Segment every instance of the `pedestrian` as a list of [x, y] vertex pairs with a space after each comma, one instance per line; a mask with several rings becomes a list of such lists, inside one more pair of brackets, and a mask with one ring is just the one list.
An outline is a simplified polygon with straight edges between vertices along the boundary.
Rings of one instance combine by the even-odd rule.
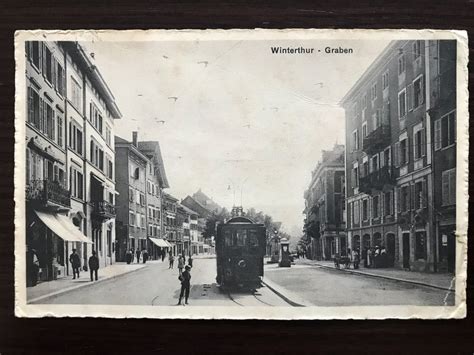
[[137, 262], [137, 263], [141, 263], [140, 262], [141, 251], [137, 248], [136, 254]]
[[173, 269], [174, 265], [174, 257], [171, 253], [169, 256], [169, 269]]
[[131, 249], [129, 249], [128, 251], [127, 249], [126, 256], [125, 255], [127, 264], [131, 264], [133, 258], [133, 254]]
[[79, 278], [79, 274], [81, 263], [79, 255], [76, 253], [76, 249], [72, 249], [72, 253], [69, 258], [73, 271], [73, 279], [75, 279], [77, 273], [77, 278]]
[[188, 259], [188, 264], [192, 269], [193, 265], [193, 259], [191, 255], [190, 255]]
[[359, 267], [360, 259], [359, 250], [357, 249], [356, 248], [353, 252], [353, 261], [354, 269], [358, 269]]
[[181, 302], [184, 295], [185, 298], [185, 304], [188, 304], [188, 300], [190, 291], [190, 282], [191, 276], [190, 272], [191, 268], [189, 265], [187, 265], [184, 272], [178, 277], [181, 282], [181, 287], [178, 305], [181, 305]]
[[369, 248], [367, 251], [367, 267], [369, 268], [373, 267], [373, 248]]
[[181, 254], [178, 259], [178, 265], [179, 275], [182, 275], [183, 269], [185, 265], [184, 257]]
[[163, 263], [166, 255], [166, 254], [164, 250], [161, 252], [161, 257]]
[[145, 264], [148, 259], [148, 253], [146, 249], [143, 251], [143, 263]]
[[93, 275], [95, 275], [95, 279], [97, 282], [98, 278], [99, 260], [97, 256], [96, 255], [96, 251], [92, 251], [92, 256], [90, 257], [88, 262], [90, 271], [90, 277], [92, 282], [93, 280]]
[[135, 251], [133, 247], [131, 250], [131, 257], [132, 255], [131, 259], [131, 263], [135, 262], [134, 261], [135, 255]]
[[27, 286], [36, 286], [38, 281], [39, 267], [39, 261], [36, 252], [36, 250], [32, 248], [30, 249], [27, 245]]
[[362, 256], [364, 267], [365, 268], [367, 268], [368, 262], [367, 264], [368, 260], [368, 248], [366, 247], [365, 246], [362, 252]]

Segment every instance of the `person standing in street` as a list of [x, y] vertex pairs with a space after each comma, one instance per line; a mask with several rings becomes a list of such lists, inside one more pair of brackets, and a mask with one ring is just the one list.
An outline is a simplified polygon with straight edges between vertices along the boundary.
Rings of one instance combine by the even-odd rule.
[[135, 251], [133, 247], [131, 250], [131, 263], [133, 264], [135, 256]]
[[141, 263], [140, 262], [141, 251], [137, 248], [136, 254], [137, 262], [137, 263]]
[[164, 250], [161, 252], [161, 257], [163, 263], [166, 255], [166, 252]]
[[188, 259], [188, 264], [192, 269], [193, 265], [193, 259], [191, 254]]
[[93, 277], [95, 274], [95, 279], [97, 282], [98, 278], [99, 260], [97, 256], [96, 255], [96, 251], [93, 251], [91, 257], [90, 257], [88, 262], [90, 271], [90, 275], [91, 281], [93, 281]]
[[182, 275], [183, 269], [185, 265], [185, 263], [184, 259], [182, 255], [180, 255], [178, 259], [178, 265], [179, 275]]
[[146, 249], [143, 251], [143, 263], [145, 264], [148, 259], [148, 253]]
[[191, 268], [188, 264], [185, 268], [185, 270], [181, 275], [180, 273], [179, 279], [181, 282], [181, 287], [178, 305], [181, 305], [181, 302], [184, 295], [185, 300], [185, 304], [188, 304], [188, 300], [190, 291], [190, 282], [191, 276], [190, 272]]
[[69, 258], [73, 271], [73, 279], [76, 279], [76, 275], [77, 273], [77, 278], [79, 278], [79, 272], [81, 264], [80, 258], [78, 254], [76, 253], [76, 249], [72, 249], [72, 253]]
[[127, 250], [126, 255], [126, 263], [129, 264], [132, 262], [132, 255], [133, 255], [131, 250], [129, 250], [131, 249]]
[[174, 257], [170, 252], [169, 259], [169, 269], [173, 269], [174, 265]]

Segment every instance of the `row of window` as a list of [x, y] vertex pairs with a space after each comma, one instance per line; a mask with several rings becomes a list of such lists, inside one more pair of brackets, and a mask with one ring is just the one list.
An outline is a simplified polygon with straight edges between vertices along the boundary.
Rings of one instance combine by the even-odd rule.
[[160, 197], [160, 192], [159, 185], [152, 182], [153, 181], [148, 180], [147, 183], [147, 190], [148, 194], [155, 196]]
[[57, 93], [64, 97], [65, 95], [65, 71], [59, 60], [53, 55], [51, 50], [45, 43], [36, 41], [30, 41], [25, 43], [27, 57], [31, 64], [35, 67], [37, 71], [43, 74], [43, 76], [50, 85], [54, 87]]
[[[372, 102], [376, 100], [378, 96], [377, 84], [376, 82], [371, 85], [368, 93], [364, 93], [360, 98], [360, 99], [355, 102], [353, 115], [354, 119], [358, 115], [360, 111], [368, 107], [369, 97]], [[417, 63], [420, 59], [422, 54], [422, 45], [423, 41], [414, 41], [412, 45], [412, 60]], [[403, 75], [406, 71], [406, 63], [407, 53], [401, 53], [398, 58], [398, 76]], [[389, 71], [387, 68], [382, 74], [382, 91], [389, 87]], [[417, 107], [418, 105], [414, 106]]]
[[129, 187], [129, 202], [134, 203], [141, 206], [145, 206], [146, 201], [145, 198], [145, 194], [142, 192], [131, 187]]
[[148, 227], [148, 235], [151, 237], [155, 237], [159, 236], [160, 226], [155, 224], [149, 224]]
[[398, 94], [398, 114], [400, 119], [404, 118], [409, 111], [412, 111], [422, 105], [424, 101], [424, 84], [423, 75], [419, 75], [413, 82], [409, 84], [402, 90]]
[[51, 161], [46, 159], [27, 147], [26, 152], [26, 182], [27, 186], [31, 181], [41, 180], [45, 180], [54, 181], [64, 185], [65, 180], [65, 176], [64, 171], [60, 165], [55, 164]]
[[152, 206], [148, 206], [148, 217], [151, 218], [158, 220], [160, 220], [160, 209], [158, 207]]
[[59, 110], [54, 110], [52, 101], [48, 98], [43, 99], [33, 87], [28, 87], [28, 108], [27, 121], [42, 133], [50, 140], [63, 147], [63, 130], [64, 114]]
[[130, 226], [134, 226], [138, 228], [145, 229], [146, 227], [145, 219], [145, 215], [141, 213], [132, 211], [129, 211], [129, 224]]
[[[393, 191], [390, 191], [374, 195], [369, 198], [366, 198], [353, 202], [350, 208], [352, 212], [352, 219], [353, 223], [358, 224], [362, 221], [368, 221], [370, 217], [369, 212], [371, 210], [371, 218], [375, 219], [383, 216], [389, 216], [394, 214], [393, 197]], [[412, 184], [407, 184], [398, 188], [398, 211], [402, 213], [412, 210], [419, 210], [427, 207], [427, 189], [425, 180], [420, 180]], [[442, 206], [454, 205], [456, 202], [456, 177], [455, 168], [442, 172]], [[383, 205], [383, 211], [381, 208]]]

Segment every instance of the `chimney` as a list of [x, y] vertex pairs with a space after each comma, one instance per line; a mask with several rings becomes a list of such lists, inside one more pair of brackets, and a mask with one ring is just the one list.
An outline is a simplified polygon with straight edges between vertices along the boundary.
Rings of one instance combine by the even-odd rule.
[[132, 134], [132, 144], [136, 147], [138, 147], [138, 133], [137, 131], [133, 131]]

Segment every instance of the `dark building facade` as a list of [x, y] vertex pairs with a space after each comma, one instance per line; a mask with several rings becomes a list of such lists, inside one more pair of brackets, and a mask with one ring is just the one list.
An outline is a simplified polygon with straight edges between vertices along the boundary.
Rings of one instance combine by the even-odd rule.
[[[448, 155], [450, 147], [446, 147], [446, 153], [435, 151], [436, 135], [436, 129], [439, 125], [434, 118], [432, 95], [438, 90], [432, 86], [439, 74], [432, 69], [440, 63], [448, 63], [453, 51], [448, 49], [445, 54], [435, 49], [440, 45], [439, 41], [393, 41], [371, 65], [343, 99], [342, 103], [346, 111], [346, 186], [348, 222], [347, 231], [351, 248], [361, 249], [362, 259], [366, 258], [368, 248], [383, 247], [387, 253], [388, 266], [421, 271], [437, 271], [440, 263], [436, 221], [440, 212], [436, 206], [436, 188], [442, 181], [440, 177], [445, 168], [445, 162], [436, 168], [435, 156]], [[453, 107], [447, 102], [440, 102], [444, 109], [438, 108], [436, 112], [452, 112]], [[437, 175], [435, 169], [442, 169]], [[456, 76], [451, 72], [447, 77]], [[450, 164], [455, 167], [455, 160]]]
[[344, 145], [335, 145], [332, 151], [322, 151], [322, 159], [313, 171], [310, 184], [304, 195], [305, 199], [305, 226], [306, 240], [310, 242], [307, 246], [307, 256], [313, 259], [320, 260], [332, 260], [336, 254], [342, 255], [346, 255], [348, 247], [345, 231], [345, 190]]

